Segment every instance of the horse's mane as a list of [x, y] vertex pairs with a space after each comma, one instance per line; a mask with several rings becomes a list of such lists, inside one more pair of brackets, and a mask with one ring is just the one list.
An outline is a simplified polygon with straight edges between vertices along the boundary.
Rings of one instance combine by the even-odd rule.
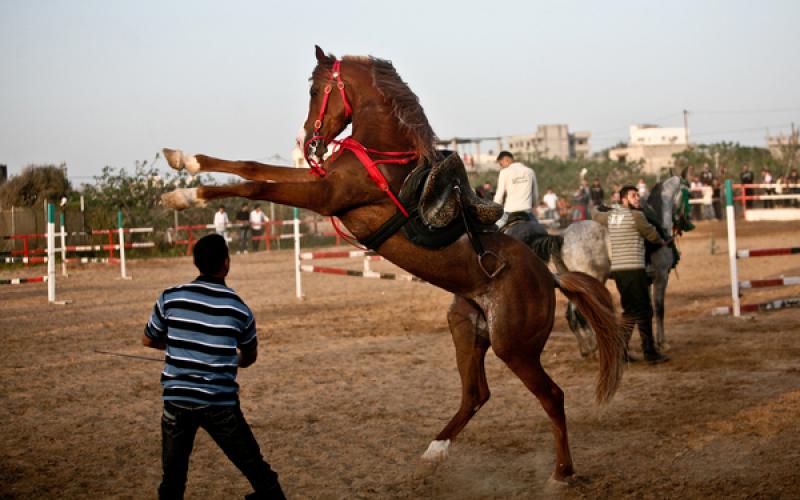
[[[373, 85], [383, 98], [389, 103], [393, 117], [397, 120], [401, 131], [406, 134], [420, 156], [420, 160], [435, 161], [439, 158], [439, 153], [435, 147], [437, 138], [430, 125], [418, 98], [400, 76], [390, 61], [373, 57], [353, 56], [346, 56], [341, 59], [350, 63], [360, 64], [370, 68], [373, 79]], [[324, 80], [328, 76], [322, 74], [322, 69], [319, 64], [311, 77], [315, 80]], [[329, 55], [332, 61], [334, 56]]]
[[662, 182], [657, 182], [651, 190], [647, 197], [647, 204], [660, 219], [662, 218], [663, 210], [663, 202], [662, 197], [663, 187]]
[[[680, 179], [677, 175], [659, 182], [652, 188], [647, 198], [646, 203], [664, 227], [672, 227], [672, 214], [676, 209], [674, 198], [676, 191], [680, 186]], [[664, 203], [669, 203], [669, 206], [665, 207]], [[666, 214], [664, 208], [668, 209]]]

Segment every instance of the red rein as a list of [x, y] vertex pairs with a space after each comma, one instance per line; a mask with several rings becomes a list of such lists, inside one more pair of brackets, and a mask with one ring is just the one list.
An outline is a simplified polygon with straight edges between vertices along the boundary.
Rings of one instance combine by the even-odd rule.
[[[356, 156], [365, 168], [369, 176], [378, 187], [387, 194], [402, 213], [408, 218], [408, 212], [391, 190], [385, 177], [377, 166], [381, 164], [406, 164], [419, 158], [419, 154], [415, 151], [395, 152], [380, 151], [368, 148], [351, 137], [340, 140], [330, 140], [325, 143], [338, 146], [335, 157], [345, 150], [349, 150]], [[322, 178], [327, 174], [323, 165], [309, 156], [309, 147], [313, 144], [326, 139], [320, 134], [334, 80], [340, 93], [344, 106], [345, 117], [349, 118], [352, 114], [352, 109], [346, 96], [344, 88], [344, 82], [341, 76], [341, 61], [335, 60], [330, 78], [324, 89], [324, 95], [318, 118], [314, 124], [314, 132], [311, 138], [305, 143], [304, 154], [305, 158], [311, 169], [312, 173]], [[375, 160], [371, 158], [370, 154], [388, 157], [389, 158]], [[314, 145], [314, 154], [316, 151], [316, 143]]]

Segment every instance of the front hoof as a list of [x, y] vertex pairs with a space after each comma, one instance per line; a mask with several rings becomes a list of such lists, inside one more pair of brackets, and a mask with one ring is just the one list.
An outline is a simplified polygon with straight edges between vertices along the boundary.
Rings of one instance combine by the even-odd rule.
[[163, 155], [170, 167], [174, 169], [179, 171], [184, 169], [185, 165], [183, 161], [183, 154], [181, 150], [176, 150], [165, 148], [162, 151]]
[[206, 205], [205, 201], [197, 197], [197, 188], [189, 188], [187, 189], [177, 189], [171, 192], [163, 194], [161, 198], [164, 206], [177, 210], [182, 210], [193, 207], [202, 207]]

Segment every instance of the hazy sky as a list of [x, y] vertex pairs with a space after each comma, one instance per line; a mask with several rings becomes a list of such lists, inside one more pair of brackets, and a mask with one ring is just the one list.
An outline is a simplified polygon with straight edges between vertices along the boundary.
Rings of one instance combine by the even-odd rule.
[[12, 175], [28, 164], [67, 162], [72, 181], [88, 182], [106, 165], [131, 169], [136, 160], [150, 159], [164, 146], [234, 159], [266, 159], [277, 154], [289, 158], [294, 137], [307, 112], [308, 78], [315, 64], [314, 43], [335, 54], [370, 55], [390, 59], [420, 99], [438, 136], [488, 136], [530, 133], [541, 123], [567, 123], [571, 130], [590, 130], [595, 151], [626, 139], [629, 124], [649, 121], [665, 126], [682, 126], [682, 109], [688, 109], [692, 142], [731, 140], [763, 146], [766, 132], [788, 131], [790, 122], [800, 123], [800, 1], [782, 1], [450, 1], [216, 1], [0, 0], [0, 164], [7, 163]]

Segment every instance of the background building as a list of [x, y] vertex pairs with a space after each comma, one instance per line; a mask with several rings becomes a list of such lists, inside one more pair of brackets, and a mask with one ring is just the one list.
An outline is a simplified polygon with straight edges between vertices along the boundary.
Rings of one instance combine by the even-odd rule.
[[591, 152], [589, 142], [590, 132], [580, 132], [570, 133], [566, 124], [555, 124], [553, 125], [538, 125], [535, 133], [524, 135], [509, 136], [504, 138], [507, 145], [507, 149], [514, 154], [517, 159], [531, 161], [537, 158], [546, 158], [550, 159], [557, 158], [562, 160], [588, 157]]
[[609, 159], [625, 163], [644, 161], [644, 172], [648, 174], [658, 174], [671, 168], [674, 164], [673, 154], [681, 152], [688, 148], [687, 139], [689, 130], [678, 127], [660, 127], [656, 125], [644, 124], [639, 124], [630, 126], [629, 133], [629, 141], [628, 146], [609, 150]]

